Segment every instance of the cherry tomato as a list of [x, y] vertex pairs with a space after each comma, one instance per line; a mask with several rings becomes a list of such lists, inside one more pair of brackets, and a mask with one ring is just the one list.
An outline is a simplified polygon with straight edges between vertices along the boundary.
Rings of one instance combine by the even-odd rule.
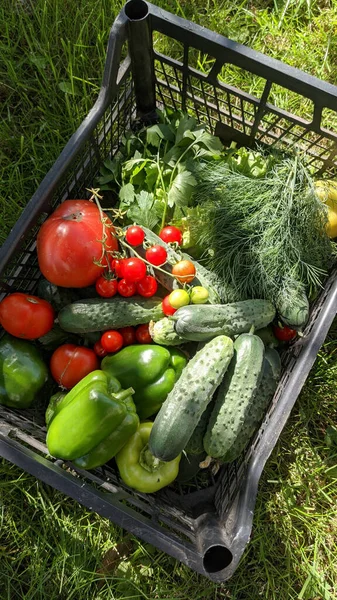
[[36, 296], [18, 292], [15, 292], [5, 297], [0, 303], [0, 322], [3, 328], [10, 334], [19, 338], [34, 339], [41, 337], [47, 333], [52, 329], [55, 315], [54, 310], [50, 303]]
[[191, 261], [187, 260], [182, 260], [175, 264], [172, 269], [172, 273], [180, 283], [190, 283], [194, 278], [196, 274], [196, 270], [194, 265]]
[[129, 297], [133, 296], [136, 292], [136, 286], [135, 282], [128, 281], [125, 279], [121, 279], [118, 283], [118, 292], [121, 296], [125, 297]]
[[159, 234], [159, 236], [164, 242], [168, 243], [177, 242], [180, 246], [181, 244], [183, 239], [182, 232], [177, 227], [173, 226], [168, 226], [163, 228]]
[[123, 345], [125, 346], [134, 344], [136, 341], [135, 329], [131, 326], [127, 326], [129, 327], [125, 327], [118, 330], [121, 335], [122, 335], [123, 339]]
[[141, 324], [143, 325], [139, 325], [136, 329], [136, 337], [137, 341], [141, 344], [149, 344], [153, 341], [149, 332], [149, 324]]
[[125, 238], [127, 242], [128, 243], [132, 246], [137, 246], [143, 243], [145, 237], [145, 233], [143, 229], [139, 226], [135, 225], [128, 228], [126, 232]]
[[106, 356], [107, 352], [106, 351], [103, 347], [100, 341], [99, 341], [95, 343], [93, 348], [95, 353], [97, 356], [102, 358]]
[[118, 284], [116, 279], [110, 279], [106, 277], [102, 274], [96, 281], [95, 286], [97, 293], [101, 296], [107, 298], [113, 297], [117, 292], [117, 288]]
[[146, 275], [146, 265], [141, 259], [136, 257], [131, 257], [133, 258], [128, 258], [123, 260], [121, 267], [121, 277], [128, 281], [137, 282], [143, 279]]
[[277, 339], [281, 341], [290, 341], [294, 339], [297, 335], [297, 331], [285, 325], [283, 326], [274, 325], [273, 328], [274, 333]]
[[167, 253], [164, 247], [159, 245], [154, 245], [146, 250], [145, 257], [148, 262], [153, 265], [158, 266], [164, 265], [167, 259]]
[[111, 263], [111, 267], [117, 278], [121, 278], [122, 277], [121, 273], [122, 263], [124, 259], [112, 259]]
[[93, 350], [85, 347], [77, 346], [74, 344], [64, 344], [57, 348], [52, 355], [50, 362], [50, 368], [52, 376], [59, 385], [67, 389], [71, 389], [73, 387], [82, 379], [91, 372], [99, 368], [99, 362], [98, 358]]
[[110, 330], [105, 332], [104, 332], [102, 336], [100, 341], [102, 346], [105, 351], [109, 353], [116, 352], [122, 348], [124, 342], [123, 337], [118, 331], [114, 330]]
[[169, 295], [169, 302], [172, 307], [176, 309], [188, 305], [190, 302], [190, 297], [187, 291], [182, 289], [176, 289], [178, 290], [173, 290]]
[[162, 303], [162, 307], [163, 313], [167, 316], [173, 315], [176, 311], [178, 309], [173, 308], [170, 303], [169, 299], [169, 295], [168, 295], [163, 299]]
[[157, 291], [158, 287], [156, 279], [152, 276], [150, 275], [146, 275], [142, 280], [137, 283], [137, 293], [142, 296], [145, 297], [150, 297], [154, 295]]
[[195, 286], [191, 289], [190, 294], [190, 299], [192, 304], [202, 304], [206, 303], [209, 297], [209, 293], [207, 289], [202, 286]]

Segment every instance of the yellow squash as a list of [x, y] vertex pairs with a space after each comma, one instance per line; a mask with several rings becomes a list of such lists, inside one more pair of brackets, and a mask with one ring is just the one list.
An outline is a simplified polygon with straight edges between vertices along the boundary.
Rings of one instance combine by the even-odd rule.
[[334, 238], [337, 237], [337, 181], [327, 180], [320, 180], [315, 182], [315, 190], [317, 195], [322, 202], [327, 205], [328, 211], [328, 219], [327, 232], [330, 238]]

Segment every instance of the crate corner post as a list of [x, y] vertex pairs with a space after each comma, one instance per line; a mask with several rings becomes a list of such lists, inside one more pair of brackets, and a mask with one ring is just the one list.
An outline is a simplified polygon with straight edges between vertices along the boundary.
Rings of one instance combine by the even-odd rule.
[[124, 12], [128, 20], [127, 25], [128, 40], [132, 74], [136, 101], [137, 118], [142, 119], [154, 113], [156, 108], [155, 75], [154, 69], [153, 52], [150, 22], [150, 14], [148, 4], [143, 0], [129, 0], [124, 6]]

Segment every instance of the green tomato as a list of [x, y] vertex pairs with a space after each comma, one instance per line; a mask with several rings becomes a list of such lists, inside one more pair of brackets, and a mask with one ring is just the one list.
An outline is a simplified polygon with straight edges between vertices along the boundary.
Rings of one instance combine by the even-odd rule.
[[169, 303], [173, 308], [177, 309], [184, 306], [188, 305], [190, 302], [190, 297], [187, 291], [186, 291], [182, 289], [178, 289], [173, 291], [169, 294]]
[[209, 297], [209, 294], [207, 289], [202, 286], [195, 286], [191, 289], [190, 296], [191, 303], [196, 304], [202, 304], [206, 303]]

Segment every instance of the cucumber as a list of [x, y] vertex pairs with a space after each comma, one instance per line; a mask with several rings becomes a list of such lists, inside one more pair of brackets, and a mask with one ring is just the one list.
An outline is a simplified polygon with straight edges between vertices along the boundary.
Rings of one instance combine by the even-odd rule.
[[267, 347], [275, 348], [279, 346], [279, 341], [274, 334], [273, 329], [271, 325], [268, 326], [263, 328], [256, 331], [255, 332], [256, 335], [261, 338], [266, 348]]
[[263, 371], [261, 381], [253, 401], [248, 408], [246, 415], [239, 434], [236, 441], [222, 459], [222, 462], [232, 462], [242, 453], [252, 437], [255, 433], [262, 419], [267, 408], [275, 393], [280, 376], [281, 370], [281, 362], [280, 357], [276, 350], [267, 347], [265, 354], [263, 366]]
[[138, 296], [134, 296], [129, 298], [119, 297], [81, 300], [64, 307], [59, 313], [58, 317], [60, 326], [63, 330], [75, 333], [83, 333], [99, 331], [103, 331], [141, 324], [161, 319], [164, 315], [162, 311], [162, 302], [160, 298], [153, 297], [148, 299]]
[[275, 309], [272, 303], [266, 300], [256, 299], [221, 305], [190, 305], [179, 308], [171, 318], [175, 323], [175, 330], [178, 335], [188, 340], [197, 341], [209, 340], [219, 335], [233, 336], [245, 332], [249, 332], [252, 326], [256, 329], [260, 329], [268, 325], [275, 318]]
[[180, 345], [189, 341], [179, 336], [175, 331], [174, 322], [166, 317], [157, 321], [151, 321], [149, 325], [149, 332], [154, 342], [161, 345], [170, 346]]
[[309, 302], [303, 286], [294, 282], [288, 286], [284, 285], [277, 297], [275, 303], [278, 315], [285, 324], [292, 328], [301, 330], [306, 324], [309, 318]]
[[179, 471], [176, 480], [179, 483], [184, 483], [188, 482], [195, 477], [200, 470], [199, 464], [204, 460], [206, 456], [204, 450], [199, 454], [191, 454], [183, 453], [179, 464]]
[[280, 378], [281, 372], [281, 361], [280, 356], [277, 350], [273, 348], [270, 347], [265, 349], [265, 361], [263, 362], [268, 362], [269, 366], [266, 367], [268, 370], [270, 366], [272, 376], [273, 378], [277, 383]]
[[242, 444], [247, 442], [247, 431], [251, 432], [251, 427], [253, 420], [255, 428], [255, 421], [251, 416], [253, 404], [256, 400], [256, 394], [262, 378], [265, 351], [263, 341], [257, 336], [250, 333], [241, 335], [234, 341], [234, 356], [229, 368], [216, 394], [214, 408], [210, 417], [204, 440], [204, 448], [208, 455], [225, 461], [227, 456], [237, 456], [240, 452]]
[[207, 406], [200, 418], [185, 448], [186, 452], [191, 455], [198, 455], [204, 452], [203, 439], [206, 432], [209, 420], [214, 407], [214, 403], [212, 400]]
[[[209, 294], [209, 303], [214, 304], [220, 303], [223, 299], [224, 293], [224, 285], [221, 279], [192, 258], [188, 254], [178, 252], [172, 248], [169, 244], [167, 244], [158, 236], [153, 232], [145, 227], [142, 227], [146, 235], [146, 241], [154, 245], [159, 245], [165, 248], [167, 252], [167, 263], [160, 268], [167, 272], [167, 275], [161, 271], [154, 269], [154, 274], [159, 283], [165, 288], [170, 291], [174, 289], [178, 289], [183, 287], [177, 280], [169, 275], [172, 270], [172, 266], [182, 259], [190, 260], [196, 268], [196, 276], [193, 280], [193, 286], [200, 285], [206, 288]], [[146, 250], [142, 245], [135, 249], [138, 254], [144, 258]]]
[[167, 397], [155, 418], [149, 441], [149, 447], [154, 456], [164, 461], [170, 461], [177, 457], [183, 450], [188, 442], [214, 392], [219, 385], [233, 356], [233, 341], [226, 336], [219, 336], [209, 342], [189, 360], [180, 377]]

